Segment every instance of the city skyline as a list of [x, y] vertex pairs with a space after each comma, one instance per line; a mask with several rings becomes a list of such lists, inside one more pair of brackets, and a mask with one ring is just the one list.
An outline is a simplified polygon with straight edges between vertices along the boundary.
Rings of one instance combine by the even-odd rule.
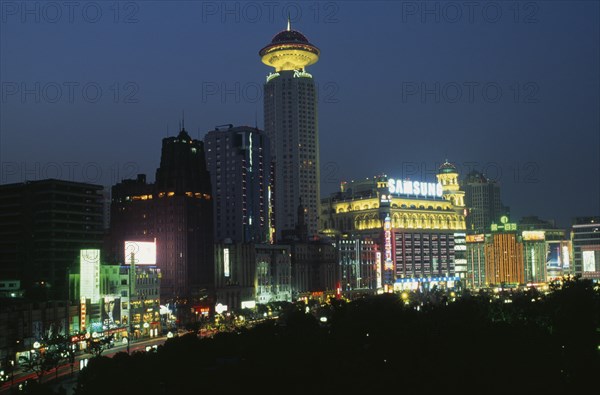
[[[236, 393], [483, 393], [586, 393], [600, 365], [600, 1], [366, 1], [258, 2], [179, 0], [57, 2], [0, 0], [0, 393], [98, 394], [107, 392], [157, 394]], [[292, 380], [299, 367], [308, 367], [314, 374]]]
[[[381, 174], [433, 182], [437, 168], [445, 158], [456, 165], [462, 179], [473, 167], [501, 183], [503, 203], [510, 207], [513, 218], [534, 214], [566, 228], [574, 216], [598, 214], [598, 184], [588, 181], [599, 179], [598, 120], [593, 109], [598, 107], [598, 67], [597, 3], [534, 3], [538, 8], [502, 9], [502, 17], [497, 20], [479, 13], [450, 23], [448, 10], [435, 2], [430, 15], [419, 8], [421, 3], [407, 2], [399, 4], [319, 3], [320, 14], [306, 5], [300, 16], [290, 11], [293, 27], [308, 36], [325, 54], [319, 63], [310, 67], [318, 77], [321, 159], [321, 198], [338, 189], [339, 183]], [[285, 29], [285, 15], [278, 12], [253, 22], [244, 8], [228, 14], [219, 3], [197, 2], [170, 9], [158, 3], [137, 3], [137, 8], [123, 9], [116, 21], [109, 8], [103, 9], [103, 19], [91, 24], [76, 12], [72, 24], [66, 17], [53, 24], [40, 9], [38, 23], [4, 8], [1, 40], [2, 61], [1, 183], [11, 183], [34, 179], [55, 178], [96, 183], [109, 186], [140, 173], [151, 175], [158, 165], [159, 139], [177, 134], [181, 110], [185, 110], [191, 137], [200, 138], [221, 123], [262, 127], [262, 97], [251, 96], [261, 88], [268, 73], [255, 54], [277, 32]], [[395, 48], [380, 62], [360, 52], [368, 44], [381, 54], [389, 44]], [[80, 88], [89, 82], [102, 87], [102, 97], [93, 103], [91, 87], [85, 100]], [[504, 91], [500, 100], [481, 96], [476, 88], [484, 85]], [[106, 35], [109, 44], [86, 46], [87, 39], [98, 32]], [[157, 40], [143, 39], [162, 22]], [[57, 83], [63, 94], [56, 103], [50, 103]], [[26, 33], [17, 38], [14, 30], [31, 21]], [[36, 81], [40, 83], [39, 95], [21, 92], [21, 87], [35, 90]], [[68, 83], [73, 82], [73, 103], [68, 99]], [[463, 91], [456, 103], [452, 101], [457, 88]], [[472, 101], [466, 96], [471, 88], [475, 89]], [[353, 62], [340, 61], [349, 55]]]

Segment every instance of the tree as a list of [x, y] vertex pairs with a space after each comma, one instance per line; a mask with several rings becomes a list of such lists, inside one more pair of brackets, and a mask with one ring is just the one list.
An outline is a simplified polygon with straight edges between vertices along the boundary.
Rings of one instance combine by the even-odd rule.
[[39, 347], [31, 351], [29, 358], [25, 357], [21, 357], [19, 363], [27, 371], [35, 372], [40, 383], [42, 378], [46, 372], [56, 369], [56, 375], [58, 372], [58, 367], [64, 362], [72, 360], [73, 353], [69, 339], [62, 335], [52, 333], [52, 331], [48, 331], [44, 337], [38, 341]]
[[100, 339], [95, 338], [88, 339], [88, 349], [91, 354], [95, 357], [99, 357], [105, 349], [109, 347], [114, 338], [114, 334]]

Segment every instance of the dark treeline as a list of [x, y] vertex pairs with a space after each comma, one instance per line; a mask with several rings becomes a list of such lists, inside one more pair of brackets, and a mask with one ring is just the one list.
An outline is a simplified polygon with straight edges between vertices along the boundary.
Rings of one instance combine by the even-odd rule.
[[[474, 393], [478, 394], [509, 393], [595, 393], [600, 372], [598, 331], [600, 314], [600, 293], [590, 281], [573, 281], [546, 296], [534, 290], [510, 295], [511, 303], [506, 302], [509, 296], [496, 294], [465, 295], [453, 302], [441, 293], [436, 300], [424, 303], [413, 293], [406, 302], [396, 295], [387, 294], [350, 302], [334, 301], [307, 314], [304, 305], [290, 305], [277, 320], [261, 324], [249, 330], [218, 334], [214, 338], [200, 340], [194, 334], [172, 339], [154, 353], [119, 354], [112, 358], [101, 357], [91, 360], [87, 368], [80, 373], [77, 394], [84, 395], [115, 393], [140, 394], [184, 394], [255, 393], [259, 394], [376, 393]], [[328, 317], [325, 324], [320, 317]]]

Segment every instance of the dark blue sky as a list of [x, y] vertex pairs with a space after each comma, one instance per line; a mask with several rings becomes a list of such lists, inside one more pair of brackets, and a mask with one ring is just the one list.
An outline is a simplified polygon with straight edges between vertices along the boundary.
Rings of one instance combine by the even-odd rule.
[[322, 193], [336, 191], [340, 181], [385, 174], [416, 179], [434, 179], [433, 171], [446, 157], [464, 173], [474, 166], [501, 182], [504, 203], [512, 207], [513, 216], [536, 215], [568, 225], [572, 216], [600, 214], [599, 36], [599, 3], [594, 1], [488, 2], [212, 2], [194, 1], [80, 2], [70, 8], [64, 3], [1, 1], [1, 183], [53, 177], [108, 184], [144, 172], [152, 179], [160, 158], [161, 137], [175, 133], [183, 109], [186, 127], [195, 138], [222, 123], [255, 125], [263, 126], [261, 88], [269, 71], [256, 54], [284, 25], [288, 10], [294, 26], [322, 50], [321, 61], [308, 69], [318, 82]]

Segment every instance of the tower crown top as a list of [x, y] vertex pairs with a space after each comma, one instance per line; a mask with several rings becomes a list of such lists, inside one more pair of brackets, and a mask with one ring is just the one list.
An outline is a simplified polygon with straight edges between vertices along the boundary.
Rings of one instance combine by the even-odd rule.
[[456, 166], [446, 160], [439, 168], [438, 170], [438, 174], [449, 173], [457, 173], [457, 171]]
[[274, 67], [278, 72], [284, 70], [303, 70], [306, 66], [314, 64], [318, 61], [320, 54], [320, 50], [315, 46], [301, 33], [291, 28], [291, 21], [288, 16], [287, 28], [274, 36], [269, 44], [260, 50], [259, 53], [264, 64]]

